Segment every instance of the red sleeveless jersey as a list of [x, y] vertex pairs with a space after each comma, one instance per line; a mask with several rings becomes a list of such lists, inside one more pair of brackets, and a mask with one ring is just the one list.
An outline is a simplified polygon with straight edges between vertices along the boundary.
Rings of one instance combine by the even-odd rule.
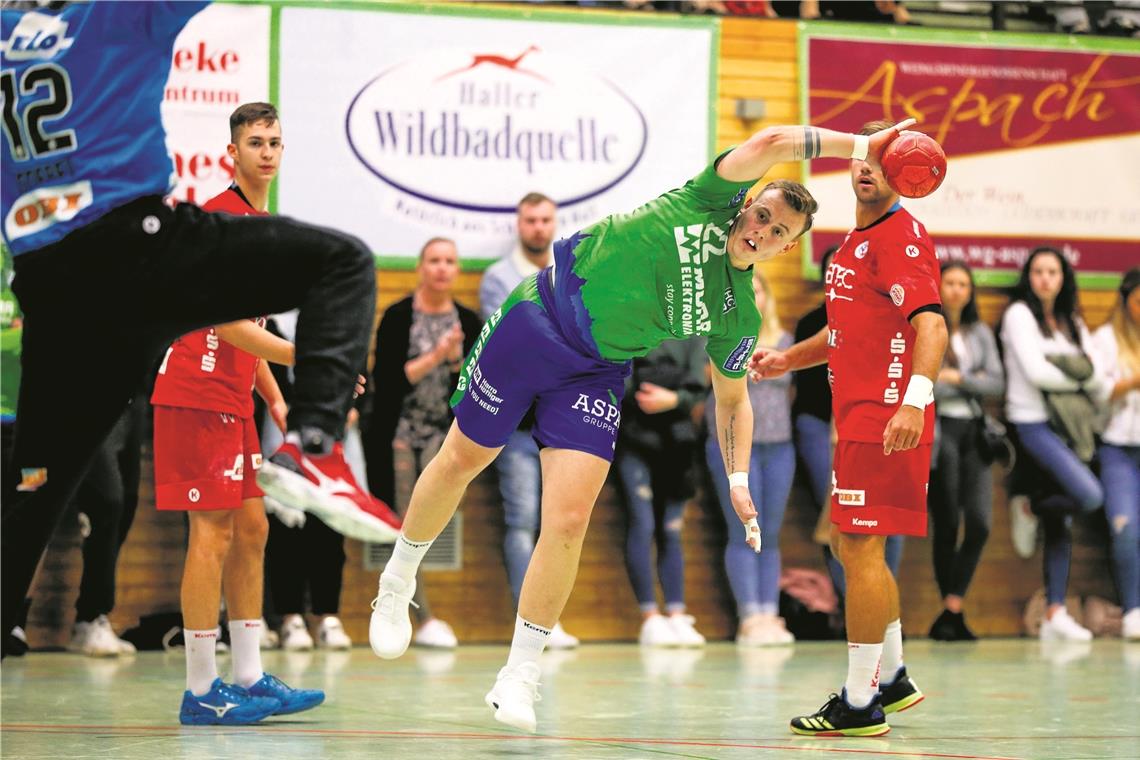
[[[885, 426], [899, 407], [911, 375], [916, 333], [908, 320], [917, 310], [940, 303], [940, 269], [933, 242], [921, 223], [902, 207], [866, 228], [852, 230], [834, 256], [825, 275], [825, 296], [829, 329], [828, 369], [833, 391], [833, 410], [840, 441], [881, 443]], [[925, 425], [920, 444], [931, 443], [934, 429], [934, 403], [927, 405]]]
[[[227, 413], [243, 418], [252, 416], [254, 409], [252, 391], [259, 359], [221, 340], [212, 327], [185, 334], [170, 346], [159, 370], [151, 400], [152, 405], [169, 406]], [[267, 212], [258, 211], [251, 206], [235, 185], [216, 196], [203, 205], [203, 210], [238, 215], [268, 216]], [[266, 320], [262, 317], [255, 320], [263, 328]]]

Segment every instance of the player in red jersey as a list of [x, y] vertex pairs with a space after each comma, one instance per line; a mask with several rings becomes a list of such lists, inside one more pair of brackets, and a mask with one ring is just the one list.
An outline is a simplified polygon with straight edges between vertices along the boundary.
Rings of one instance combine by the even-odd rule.
[[[160, 367], [151, 401], [154, 406], [155, 499], [159, 510], [184, 510], [189, 513], [190, 535], [181, 590], [188, 681], [179, 716], [183, 724], [230, 724], [254, 722], [272, 714], [293, 713], [322, 703], [323, 691], [292, 689], [262, 670], [259, 646], [262, 622], [264, 548], [269, 528], [255, 475], [261, 464], [261, 452], [253, 415], [252, 388], [264, 398], [275, 422], [285, 431], [286, 405], [265, 360], [293, 365], [293, 345], [263, 330], [264, 319], [241, 321], [189, 333], [170, 346]], [[267, 103], [250, 103], [237, 108], [230, 121], [235, 183], [203, 206], [205, 210], [238, 215], [264, 215], [269, 185], [278, 170], [283, 144], [276, 110]], [[229, 617], [235, 688], [218, 678], [214, 652], [223, 580]]]
[[[916, 705], [924, 697], [903, 667], [898, 587], [884, 560], [884, 539], [891, 534], [922, 535], [926, 533], [926, 498], [934, 420], [932, 389], [948, 340], [940, 302], [940, 270], [933, 243], [922, 224], [900, 205], [898, 196], [886, 183], [879, 165], [853, 155], [851, 174], [856, 200], [856, 224], [832, 259], [825, 275], [828, 326], [784, 352], [761, 349], [750, 360], [753, 379], [771, 378], [796, 369], [828, 362], [838, 436], [833, 475], [831, 542], [847, 576], [846, 611], [849, 663], [845, 687], [813, 715], [794, 718], [790, 725], [796, 734], [835, 736], [873, 736], [890, 731], [884, 715]], [[871, 122], [860, 133], [866, 136], [891, 125], [887, 122]]]

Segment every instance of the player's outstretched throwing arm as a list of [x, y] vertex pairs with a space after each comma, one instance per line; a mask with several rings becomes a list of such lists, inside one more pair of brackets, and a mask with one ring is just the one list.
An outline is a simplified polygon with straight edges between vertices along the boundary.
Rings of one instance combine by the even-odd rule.
[[898, 124], [868, 136], [844, 133], [812, 126], [775, 126], [762, 129], [729, 153], [717, 166], [718, 175], [731, 181], [747, 181], [764, 177], [772, 167], [781, 163], [818, 158], [856, 158], [877, 163], [884, 149], [899, 133], [915, 123], [915, 119], [906, 119]]
[[718, 440], [729, 478], [730, 498], [734, 509], [745, 528], [745, 541], [757, 552], [761, 552], [761, 537], [757, 519], [757, 512], [751, 499], [748, 485], [753, 429], [753, 413], [747, 387], [747, 377], [731, 378], [723, 375], [714, 367], [712, 373], [712, 387], [716, 404], [715, 411]]

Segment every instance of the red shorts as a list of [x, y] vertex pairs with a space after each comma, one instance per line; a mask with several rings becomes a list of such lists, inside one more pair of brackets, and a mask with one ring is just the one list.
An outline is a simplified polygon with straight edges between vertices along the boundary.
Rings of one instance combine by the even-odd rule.
[[243, 500], [263, 496], [263, 491], [257, 486], [256, 477], [262, 459], [258, 434], [253, 419], [215, 412], [177, 407], [154, 406], [154, 463], [155, 499], [157, 509], [201, 511], [240, 508]]
[[831, 504], [831, 520], [844, 533], [925, 536], [927, 531], [927, 495], [931, 458], [931, 444], [921, 445], [911, 450], [884, 455], [882, 443], [839, 441], [835, 450]]

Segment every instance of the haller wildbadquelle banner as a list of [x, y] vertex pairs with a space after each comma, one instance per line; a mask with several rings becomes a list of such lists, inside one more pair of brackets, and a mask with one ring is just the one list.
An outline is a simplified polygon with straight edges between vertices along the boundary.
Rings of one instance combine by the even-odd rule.
[[176, 39], [162, 109], [168, 148], [174, 160], [177, 183], [173, 196], [180, 201], [189, 201], [200, 205], [223, 190], [232, 182], [234, 169], [226, 149], [230, 139], [228, 121], [233, 110], [243, 103], [268, 100], [270, 89], [270, 7], [255, 5], [214, 4], [195, 14]]
[[[916, 128], [936, 138], [949, 156], [947, 177], [941, 188], [929, 198], [902, 201], [930, 231], [942, 259], [963, 259], [978, 270], [979, 281], [990, 284], [1011, 283], [1031, 249], [1043, 244], [1061, 248], [1082, 276], [1082, 284], [1111, 286], [1125, 269], [1140, 263], [1140, 48], [1129, 40], [921, 31], [807, 24], [801, 39], [801, 78], [805, 114], [812, 125], [855, 132], [868, 120], [917, 118]], [[847, 161], [813, 161], [807, 184], [821, 204], [804, 270], [813, 273], [826, 246], [840, 243], [854, 222], [854, 199]]]
[[454, 238], [463, 259], [496, 259], [514, 247], [516, 202], [530, 191], [542, 192], [559, 203], [558, 234], [564, 236], [613, 212], [628, 212], [700, 172], [710, 158], [716, 25], [708, 19], [615, 19], [604, 14], [544, 13], [472, 8], [391, 6], [348, 8], [299, 7], [290, 4], [280, 8], [280, 100], [287, 148], [278, 191], [278, 212], [359, 235], [388, 264], [410, 263], [431, 236]]

